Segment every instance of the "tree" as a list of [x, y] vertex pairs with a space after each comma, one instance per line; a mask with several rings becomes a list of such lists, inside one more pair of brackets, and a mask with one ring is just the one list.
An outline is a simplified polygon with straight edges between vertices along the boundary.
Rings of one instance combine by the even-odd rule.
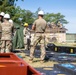
[[[32, 24], [35, 19], [37, 19], [38, 13], [39, 10], [40, 12], [41, 8], [39, 7], [35, 13], [34, 13], [29, 10], [21, 9], [18, 5], [16, 8], [15, 1], [20, 1], [18, 0], [0, 0], [0, 13], [2, 11], [6, 13], [10, 14], [11, 18], [13, 21], [18, 23], [23, 22], [21, 23], [28, 22], [30, 24]], [[44, 17], [47, 22], [49, 21], [50, 22], [58, 23], [56, 22], [60, 21], [64, 24], [67, 24], [68, 23], [67, 20], [63, 19], [66, 17], [60, 13], [55, 14], [53, 13], [46, 13]], [[24, 0], [22, 0], [22, 1], [23, 1]]]
[[15, 7], [15, 9], [13, 13], [13, 15], [11, 15], [12, 20], [15, 22], [19, 23], [23, 23], [28, 22], [26, 23], [32, 24], [34, 20], [32, 16], [33, 16], [33, 13], [29, 10], [22, 9], [18, 6], [19, 7]]
[[[9, 10], [15, 7], [11, 4], [11, 2], [9, 2], [9, 0], [2, 0], [0, 1], [0, 11], [4, 11], [4, 12], [7, 12]], [[13, 3], [13, 2], [12, 3]]]
[[[0, 0], [0, 12], [4, 12], [10, 14], [11, 18], [16, 22], [18, 22], [18, 20], [17, 20], [20, 16], [21, 7], [20, 9], [20, 7], [16, 7], [15, 5], [15, 1], [19, 1], [17, 0]], [[22, 1], [23, 1], [24, 0], [22, 0]]]
[[46, 13], [44, 17], [47, 22], [51, 22], [58, 23], [56, 22], [60, 21], [64, 24], [67, 24], [68, 23], [67, 20], [64, 19], [65, 16], [63, 15], [60, 14], [62, 13], [53, 14], [55, 13]]
[[[24, 22], [28, 22], [26, 23], [32, 24], [34, 20], [33, 15], [33, 13], [29, 10], [25, 10], [25, 12], [23, 16], [21, 17], [23, 18], [22, 21]], [[23, 9], [23, 11], [24, 11], [24, 10]], [[22, 13], [23, 13], [23, 12], [22, 11]]]
[[[60, 13], [55, 13], [57, 14], [51, 13], [47, 13], [44, 15], [44, 19], [48, 22], [54, 22], [55, 24], [59, 21], [63, 24], [67, 24], [68, 23], [67, 20], [63, 19], [66, 17]], [[33, 17], [35, 19], [37, 19], [38, 14], [38, 10], [39, 12], [41, 10], [40, 6], [34, 14]]]
[[38, 15], [38, 13], [41, 9], [40, 6], [34, 14], [33, 12], [33, 18], [36, 19], [37, 19]]

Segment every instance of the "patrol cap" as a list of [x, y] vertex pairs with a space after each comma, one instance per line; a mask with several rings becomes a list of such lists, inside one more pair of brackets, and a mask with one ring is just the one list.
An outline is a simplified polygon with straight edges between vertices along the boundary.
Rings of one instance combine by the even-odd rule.
[[38, 15], [44, 15], [44, 12], [42, 10], [38, 12]]
[[6, 13], [2, 12], [1, 11], [0, 16], [4, 16], [5, 14]]
[[28, 26], [28, 23], [24, 23], [24, 26]]
[[9, 14], [5, 14], [4, 17], [5, 18], [9, 19], [10, 17], [10, 15]]
[[10, 19], [9, 22], [13, 24], [13, 20]]

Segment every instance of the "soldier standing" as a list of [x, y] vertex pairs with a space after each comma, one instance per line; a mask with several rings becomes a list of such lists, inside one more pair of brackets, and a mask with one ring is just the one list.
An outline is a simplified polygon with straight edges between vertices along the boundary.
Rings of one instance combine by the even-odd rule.
[[62, 25], [60, 21], [58, 21], [57, 26], [60, 28], [62, 28]]
[[5, 13], [3, 12], [1, 12], [0, 15], [0, 40], [1, 38], [1, 23], [3, 22], [3, 18]]
[[9, 22], [13, 24], [13, 20], [10, 19]]
[[4, 22], [3, 21], [3, 18], [5, 14], [6, 13], [2, 12], [0, 14], [0, 23]]
[[13, 28], [13, 24], [9, 22], [10, 16], [9, 14], [5, 14], [4, 17], [4, 21], [1, 25], [2, 31], [1, 44], [2, 42], [1, 47], [1, 53], [5, 53], [3, 52], [7, 53], [11, 52], [12, 42], [12, 34]]
[[30, 44], [31, 42], [30, 37], [31, 39], [30, 29], [28, 27], [28, 23], [25, 23], [24, 26], [25, 27], [23, 31], [24, 36], [24, 40], [25, 50], [29, 50], [30, 48]]
[[30, 59], [28, 60], [33, 61], [35, 48], [39, 42], [41, 43], [40, 47], [41, 51], [41, 57], [40, 55], [41, 61], [42, 62], [43, 62], [45, 57], [46, 52], [45, 49], [45, 38], [44, 34], [47, 24], [45, 20], [43, 19], [44, 13], [43, 11], [39, 11], [38, 14], [38, 19], [36, 20], [35, 21], [32, 26], [32, 30], [36, 31], [35, 32], [34, 40], [33, 41], [32, 40], [33, 44], [30, 50]]

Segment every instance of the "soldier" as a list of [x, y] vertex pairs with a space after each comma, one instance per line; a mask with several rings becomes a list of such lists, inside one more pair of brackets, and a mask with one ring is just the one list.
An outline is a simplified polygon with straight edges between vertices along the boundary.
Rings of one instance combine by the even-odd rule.
[[3, 18], [5, 13], [3, 12], [1, 12], [0, 15], [0, 40], [1, 38], [1, 23], [3, 22]]
[[40, 42], [41, 43], [40, 47], [41, 51], [41, 57], [40, 55], [41, 61], [42, 62], [43, 62], [45, 57], [46, 52], [45, 49], [45, 38], [44, 34], [47, 24], [45, 20], [43, 19], [44, 13], [43, 11], [39, 11], [38, 14], [38, 19], [36, 20], [35, 21], [32, 26], [32, 30], [36, 31], [35, 32], [35, 35], [33, 41], [32, 40], [33, 44], [31, 47], [30, 52], [30, 59], [28, 60], [33, 61], [35, 48], [38, 43]]
[[3, 21], [3, 18], [5, 14], [6, 13], [2, 12], [0, 14], [0, 23], [4, 22]]
[[[13, 36], [15, 36], [16, 32], [15, 27], [13, 30]], [[12, 19], [10, 19], [9, 22], [13, 25], [14, 23]], [[14, 27], [15, 26], [13, 26], [13, 27]]]
[[57, 27], [56, 26], [54, 22], [51, 22], [51, 26], [53, 29]]
[[47, 26], [51, 28], [52, 28], [51, 25], [51, 23], [49, 22], [47, 22]]
[[5, 14], [4, 17], [4, 21], [1, 25], [2, 29], [2, 33], [1, 42], [2, 43], [1, 46], [1, 53], [7, 52], [5, 53], [7, 53], [11, 52], [12, 40], [12, 34], [13, 28], [13, 24], [9, 22], [10, 16], [9, 14]]
[[9, 22], [13, 24], [13, 20], [10, 19]]
[[60, 28], [62, 28], [62, 25], [60, 21], [58, 21], [57, 26]]
[[28, 27], [28, 23], [25, 23], [24, 26], [25, 27], [23, 31], [24, 36], [24, 40], [25, 50], [29, 50], [30, 48], [30, 44], [31, 42], [30, 37], [31, 39], [30, 29]]

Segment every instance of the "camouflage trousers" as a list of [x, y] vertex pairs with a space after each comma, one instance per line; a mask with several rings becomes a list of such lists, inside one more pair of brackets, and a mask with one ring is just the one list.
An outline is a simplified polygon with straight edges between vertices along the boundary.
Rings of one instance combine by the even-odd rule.
[[30, 50], [30, 58], [33, 59], [34, 57], [35, 47], [36, 47], [39, 42], [40, 44], [41, 54], [40, 58], [42, 59], [40, 60], [44, 60], [46, 52], [45, 49], [45, 37], [43, 33], [36, 33], [32, 42], [33, 43]]
[[1, 43], [1, 48], [0, 52], [3, 53], [7, 53], [11, 52], [12, 44], [11, 40], [2, 40]]
[[31, 39], [29, 38], [24, 37], [24, 44], [25, 50], [29, 50], [30, 48]]

